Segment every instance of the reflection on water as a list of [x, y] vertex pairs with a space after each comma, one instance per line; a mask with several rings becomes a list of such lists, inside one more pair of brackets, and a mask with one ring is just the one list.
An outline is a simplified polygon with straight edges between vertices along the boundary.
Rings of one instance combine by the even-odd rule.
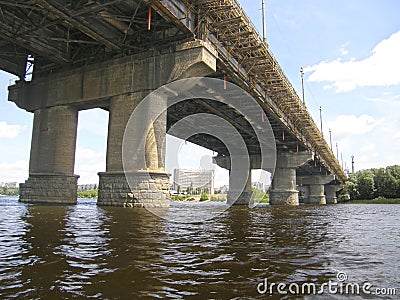
[[26, 206], [20, 205], [14, 201], [9, 201], [12, 199], [6, 198], [0, 202], [0, 295], [14, 294], [17, 298], [30, 290], [25, 287], [29, 284], [29, 278], [24, 279], [21, 275], [22, 275], [23, 268], [35, 262], [35, 258], [29, 255], [30, 244], [26, 241], [25, 237], [29, 231], [29, 225], [25, 219], [27, 214]]
[[18, 204], [15, 199], [1, 198], [0, 203], [0, 296], [49, 299], [69, 298], [130, 299], [146, 298], [195, 299], [263, 299], [268, 296], [257, 294], [256, 286], [266, 277], [271, 282], [313, 282], [321, 284], [335, 279], [338, 271], [346, 272], [351, 282], [361, 283], [368, 281], [376, 287], [399, 287], [400, 239], [398, 232], [400, 205], [353, 205], [278, 207], [261, 206], [250, 210], [242, 207], [232, 208], [206, 222], [199, 222], [196, 217], [214, 213], [216, 208], [204, 203], [189, 212], [184, 223], [174, 223], [174, 217], [185, 218], [186, 204], [173, 205], [167, 215], [168, 219], [161, 219], [143, 209], [127, 209], [111, 207], [101, 208], [90, 202], [82, 202], [74, 206], [42, 206]]
[[66, 237], [61, 240], [62, 244], [56, 249], [56, 253], [65, 259], [69, 267], [63, 270], [63, 274], [60, 279], [56, 281], [57, 287], [60, 289], [80, 296], [85, 295], [85, 290], [84, 286], [91, 285], [91, 278], [102, 273], [113, 272], [107, 268], [107, 259], [113, 252], [108, 243], [110, 239], [109, 234], [109, 226], [104, 223], [110, 221], [101, 208], [97, 207], [94, 203], [89, 203], [82, 202], [77, 206], [68, 207], [65, 218], [65, 227], [62, 231]]

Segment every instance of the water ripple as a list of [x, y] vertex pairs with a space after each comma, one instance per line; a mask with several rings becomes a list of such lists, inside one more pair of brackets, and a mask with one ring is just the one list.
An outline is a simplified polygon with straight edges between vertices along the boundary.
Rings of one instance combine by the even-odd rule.
[[[399, 287], [400, 237], [398, 233], [400, 205], [353, 205], [278, 207], [262, 206], [252, 209], [234, 207], [205, 222], [198, 222], [194, 216], [198, 210], [200, 216], [215, 213], [215, 208], [204, 203], [193, 209], [186, 217], [181, 205], [171, 208], [168, 213], [169, 219], [160, 219], [143, 209], [100, 208], [92, 203], [80, 203], [74, 206], [58, 207], [25, 206], [0, 200], [0, 229], [0, 298], [60, 299], [64, 298], [139, 299], [266, 299], [266, 295], [258, 295], [256, 286], [265, 278], [274, 283], [312, 283], [321, 284], [335, 279], [338, 272], [346, 272], [349, 282], [360, 283], [367, 281], [376, 287]], [[340, 295], [324, 295], [324, 299], [342, 299]], [[175, 223], [174, 216], [188, 220], [183, 223]], [[392, 299], [388, 296], [381, 299]]]

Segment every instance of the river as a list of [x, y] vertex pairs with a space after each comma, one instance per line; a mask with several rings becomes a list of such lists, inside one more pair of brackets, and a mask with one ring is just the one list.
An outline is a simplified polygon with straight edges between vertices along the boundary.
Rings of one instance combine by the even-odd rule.
[[[15, 197], [0, 197], [0, 298], [49, 299], [82, 299], [87, 298], [110, 299], [236, 299], [297, 298], [303, 295], [282, 295], [276, 290], [262, 294], [266, 282], [292, 284], [312, 283], [319, 285], [331, 281], [339, 283], [338, 274], [347, 275], [346, 283], [371, 284], [373, 292], [377, 288], [396, 288], [400, 295], [400, 240], [399, 227], [400, 205], [348, 205], [281, 207], [259, 206], [252, 209], [237, 207], [231, 208], [204, 222], [196, 220], [196, 211], [211, 214], [217, 204], [211, 203], [183, 204], [174, 202], [166, 219], [160, 218], [143, 209], [134, 209], [110, 207], [98, 207], [92, 200], [80, 200], [76, 206], [54, 206], [28, 205], [19, 203]], [[324, 299], [345, 297], [338, 292], [326, 294]], [[362, 294], [355, 297], [375, 299], [379, 296]], [[179, 215], [185, 222], [174, 223], [174, 216]], [[397, 296], [384, 296], [389, 300]], [[191, 209], [188, 205], [195, 205], [196, 209]], [[310, 295], [305, 298], [322, 297]], [[190, 210], [186, 218], [184, 212]]]

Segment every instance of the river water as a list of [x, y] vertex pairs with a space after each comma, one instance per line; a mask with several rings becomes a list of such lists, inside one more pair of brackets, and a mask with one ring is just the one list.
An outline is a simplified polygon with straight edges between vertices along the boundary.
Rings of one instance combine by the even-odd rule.
[[[204, 222], [197, 221], [192, 211], [183, 223], [174, 223], [174, 215], [184, 216], [190, 205], [194, 205], [200, 213], [214, 212], [214, 203], [189, 204], [174, 203], [166, 220], [162, 219], [142, 209], [99, 207], [91, 200], [81, 200], [75, 206], [48, 206], [20, 204], [15, 197], [0, 197], [0, 298], [47, 299], [80, 299], [84, 298], [117, 299], [233, 299], [299, 298], [303, 295], [281, 295], [275, 289], [272, 295], [259, 293], [265, 285], [265, 278], [269, 283], [314, 283], [319, 285], [331, 281], [339, 282], [336, 275], [346, 273], [348, 282], [361, 284], [367, 282], [374, 288], [396, 288], [400, 296], [400, 239], [399, 228], [400, 205], [349, 205], [282, 207], [259, 206], [251, 209], [236, 206]], [[345, 296], [337, 294], [310, 295], [305, 298], [341, 298]], [[374, 299], [379, 296], [362, 294], [353, 298], [367, 298]], [[388, 300], [399, 296], [385, 296]]]

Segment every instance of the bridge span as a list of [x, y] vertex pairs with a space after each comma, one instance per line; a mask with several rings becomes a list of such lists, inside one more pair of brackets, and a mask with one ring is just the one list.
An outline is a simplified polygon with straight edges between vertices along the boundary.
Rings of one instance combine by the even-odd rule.
[[[260, 157], [260, 143], [245, 116], [240, 115], [233, 107], [199, 98], [177, 104], [170, 107], [165, 103], [166, 112], [153, 121], [149, 130], [142, 134], [146, 137], [145, 164], [128, 172], [133, 182], [129, 186], [125, 177], [122, 146], [125, 129], [132, 113], [146, 96], [166, 84], [185, 78], [204, 77], [220, 79], [225, 83], [233, 83], [249, 93], [262, 109], [259, 116], [268, 120], [275, 138], [276, 164], [270, 194], [271, 204], [299, 204], [298, 187], [306, 193], [306, 202], [315, 204], [336, 203], [336, 193], [347, 179], [346, 175], [280, 66], [244, 11], [236, 0], [15, 0], [0, 2], [0, 68], [19, 77], [18, 81], [9, 88], [9, 99], [21, 108], [34, 113], [34, 120], [28, 180], [21, 187], [20, 201], [28, 202], [76, 203], [78, 177], [74, 172], [78, 111], [98, 107], [109, 111], [106, 172], [99, 173], [99, 205], [154, 207], [169, 206], [169, 179], [164, 169], [165, 133], [183, 118], [195, 113], [208, 113], [224, 118], [238, 131], [245, 142], [250, 158], [250, 167], [244, 171], [248, 181], [244, 187], [236, 186], [235, 178], [230, 178], [230, 192], [240, 190], [236, 204], [248, 204], [251, 193], [251, 169], [261, 167], [255, 163]], [[231, 156], [225, 144], [208, 134], [195, 134], [187, 140], [219, 153], [214, 159], [219, 166], [230, 169]], [[148, 108], [149, 116], [156, 107], [151, 103]], [[176, 136], [181, 137], [178, 130]]]

